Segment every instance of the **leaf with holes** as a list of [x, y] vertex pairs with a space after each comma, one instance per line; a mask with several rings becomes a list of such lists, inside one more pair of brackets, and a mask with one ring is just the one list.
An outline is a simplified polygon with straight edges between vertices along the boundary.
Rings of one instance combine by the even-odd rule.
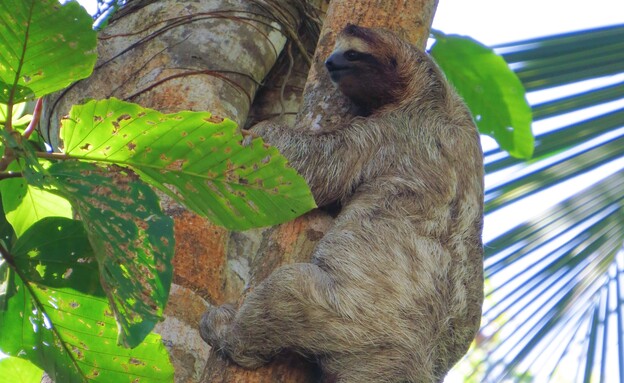
[[2, 19], [0, 27], [0, 99], [2, 103], [15, 103], [43, 96], [66, 87], [72, 82], [90, 75], [95, 64], [96, 56], [96, 32], [92, 30], [92, 19], [84, 9], [75, 1], [62, 5], [56, 0], [0, 0], [0, 12]]
[[172, 382], [173, 370], [159, 335], [150, 334], [144, 342], [134, 349], [129, 349], [116, 345], [117, 325], [99, 282], [97, 265], [84, 228], [81, 222], [63, 218], [47, 218], [36, 223], [16, 242], [11, 251], [15, 258], [15, 266], [25, 280], [15, 275], [15, 293], [8, 299], [8, 310], [0, 313], [0, 350], [10, 355], [25, 358], [42, 368], [57, 382], [107, 382], [126, 381], [149, 382]]
[[172, 219], [162, 213], [156, 193], [130, 171], [113, 165], [106, 168], [78, 161], [65, 161], [52, 165], [48, 172], [56, 178], [59, 193], [69, 200], [84, 223], [99, 266], [101, 281], [111, 303], [111, 307], [121, 328], [119, 341], [129, 347], [138, 345], [160, 319], [167, 300], [172, 279], [173, 235]]
[[493, 137], [501, 147], [515, 157], [527, 159], [532, 156], [534, 145], [534, 138], [531, 132], [532, 113], [525, 96], [525, 90], [517, 76], [508, 66], [504, 59], [488, 48], [469, 38], [456, 36], [451, 36], [435, 32], [436, 41], [431, 50], [432, 55], [444, 72], [449, 81], [453, 84], [472, 112], [480, 132]]
[[272, 225], [292, 219], [315, 207], [314, 200], [303, 178], [286, 165], [286, 159], [274, 148], [264, 145], [261, 139], [256, 139], [249, 145], [242, 145], [243, 137], [237, 133], [234, 122], [215, 118], [206, 112], [181, 112], [173, 114], [165, 114], [115, 99], [109, 99], [72, 107], [69, 118], [63, 120], [61, 133], [65, 153], [74, 158], [109, 162], [133, 168], [143, 179], [167, 193], [189, 208], [219, 224], [233, 230], [243, 230], [253, 227]]

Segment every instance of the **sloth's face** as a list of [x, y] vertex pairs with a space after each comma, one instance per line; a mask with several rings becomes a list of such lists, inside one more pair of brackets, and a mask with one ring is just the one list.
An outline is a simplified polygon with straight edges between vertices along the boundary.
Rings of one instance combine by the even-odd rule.
[[397, 64], [395, 59], [391, 57], [385, 57], [378, 46], [381, 42], [374, 30], [352, 25], [348, 25], [337, 38], [335, 49], [325, 62], [326, 68], [332, 81], [340, 90], [346, 96], [360, 109], [362, 115], [367, 115], [382, 106], [396, 101], [395, 95], [398, 84]]

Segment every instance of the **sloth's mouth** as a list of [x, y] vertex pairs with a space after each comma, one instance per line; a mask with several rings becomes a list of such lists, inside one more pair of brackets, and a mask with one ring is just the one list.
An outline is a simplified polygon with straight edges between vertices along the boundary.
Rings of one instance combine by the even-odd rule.
[[332, 81], [336, 82], [342, 77], [348, 73], [351, 69], [351, 68], [347, 66], [342, 66], [344, 67], [332, 67], [330, 70], [328, 67], [328, 70], [330, 77]]

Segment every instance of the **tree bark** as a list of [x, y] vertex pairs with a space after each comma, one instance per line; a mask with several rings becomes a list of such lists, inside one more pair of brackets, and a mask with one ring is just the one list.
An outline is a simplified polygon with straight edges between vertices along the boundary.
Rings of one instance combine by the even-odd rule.
[[[319, 129], [318, 120], [325, 126], [335, 126], [348, 117], [342, 96], [336, 91], [325, 74], [323, 63], [333, 46], [336, 34], [348, 23], [391, 29], [423, 48], [438, 0], [410, 0], [332, 1], [327, 9], [323, 0], [214, 0], [197, 2], [169, 0], [151, 1], [130, 1], [100, 36], [98, 47], [99, 59], [93, 76], [76, 84], [46, 102], [44, 118], [55, 123], [69, 111], [70, 106], [87, 98], [104, 98], [112, 96], [165, 112], [184, 110], [204, 110], [235, 120], [241, 127], [278, 115], [298, 129]], [[241, 232], [229, 232], [184, 209], [165, 198], [164, 209], [174, 218], [176, 246], [174, 287], [166, 311], [166, 319], [157, 329], [168, 346], [176, 371], [176, 382], [245, 383], [295, 383], [318, 382], [319, 374], [313, 364], [295, 356], [286, 355], [255, 371], [244, 370], [210, 352], [197, 332], [199, 319], [208, 306], [239, 301], [246, 290], [266, 278], [275, 268], [287, 263], [308, 261], [316, 244], [331, 224], [332, 218], [325, 212], [317, 210], [295, 220], [275, 227]], [[43, 127], [50, 140], [58, 147], [58, 126], [52, 124]], [[316, 50], [318, 23], [326, 11], [325, 19]]]

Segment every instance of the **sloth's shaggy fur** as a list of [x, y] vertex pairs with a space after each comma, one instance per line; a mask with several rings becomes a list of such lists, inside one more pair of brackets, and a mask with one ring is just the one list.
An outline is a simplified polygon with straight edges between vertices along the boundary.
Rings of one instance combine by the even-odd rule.
[[343, 207], [332, 227], [319, 243], [311, 263], [283, 266], [254, 289], [237, 310], [230, 306], [222, 306], [207, 313], [201, 321], [202, 336], [214, 347], [224, 352], [241, 366], [256, 367], [266, 362], [279, 351], [286, 349], [317, 358], [326, 373], [342, 383], [441, 382], [445, 374], [466, 352], [479, 326], [483, 293], [481, 229], [482, 225], [483, 177], [482, 153], [478, 133], [465, 105], [445, 79], [436, 65], [426, 54], [386, 31], [348, 25], [337, 38], [336, 48], [326, 64], [339, 89], [358, 107], [360, 114], [343, 126], [323, 132], [304, 132], [270, 124], [253, 129], [289, 159], [291, 165], [305, 177], [320, 207], [339, 200]]

